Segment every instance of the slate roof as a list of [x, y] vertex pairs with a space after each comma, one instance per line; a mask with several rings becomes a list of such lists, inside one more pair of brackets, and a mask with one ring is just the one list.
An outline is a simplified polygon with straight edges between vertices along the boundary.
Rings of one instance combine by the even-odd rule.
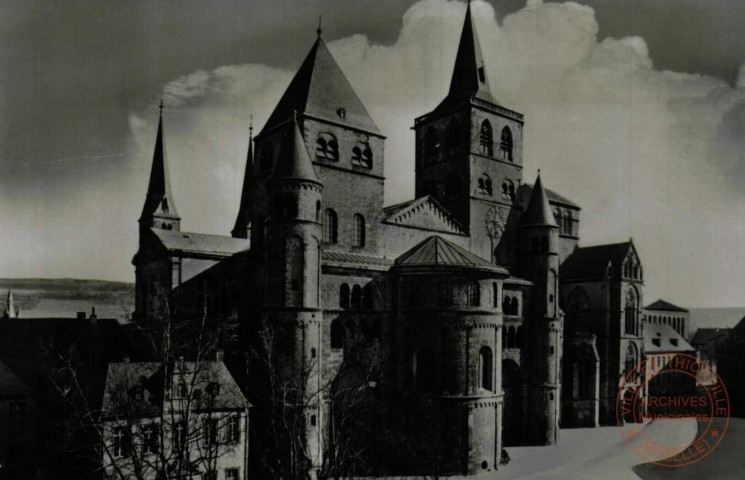
[[695, 333], [692, 338], [691, 343], [694, 345], [705, 345], [715, 339], [720, 337], [729, 335], [732, 329], [726, 328], [699, 328]]
[[431, 236], [398, 257], [394, 262], [396, 266], [415, 267], [448, 267], [469, 268], [486, 269], [508, 274], [507, 270], [497, 265], [492, 264], [478, 256], [438, 236]]
[[539, 173], [528, 205], [520, 218], [521, 225], [530, 226], [534, 225], [541, 226], [549, 226], [556, 227], [558, 226], [549, 205], [547, 194], [543, 188]]
[[[659, 324], [645, 323], [643, 335], [644, 347], [645, 354], [655, 354], [681, 352], [691, 352], [695, 350], [681, 335], [668, 325], [664, 324]], [[659, 346], [654, 342], [658, 340]]]
[[632, 245], [631, 241], [622, 243], [602, 245], [588, 247], [576, 248], [570, 256], [560, 265], [560, 275], [562, 279], [589, 278], [594, 278], [606, 276], [607, 268], [610, 263], [617, 264], [623, 262]]
[[[306, 114], [363, 130], [377, 135], [381, 133], [320, 36], [319, 36], [262, 130], [261, 134], [293, 118], [294, 112], [298, 114]], [[345, 110], [345, 116], [340, 116], [338, 112], [341, 107]]]
[[274, 178], [289, 178], [309, 180], [319, 182], [304, 140], [300, 132], [296, 117], [293, 117], [291, 128], [285, 135], [281, 147], [277, 164], [274, 173]]
[[689, 312], [689, 310], [679, 307], [661, 299], [656, 301], [645, 307], [645, 310], [660, 311], [686, 312]]
[[250, 240], [216, 235], [167, 230], [152, 228], [152, 232], [156, 235], [164, 247], [170, 251], [213, 256], [230, 256], [239, 252], [250, 249]]
[[323, 251], [323, 263], [333, 263], [357, 265], [369, 266], [388, 267], [393, 266], [393, 260], [388, 258], [365, 255], [330, 251]]
[[[565, 197], [550, 189], [544, 187], [547, 196], [550, 204], [556, 204], [573, 208], [578, 210], [582, 210], [578, 205]], [[519, 187], [518, 194], [521, 205], [527, 205], [531, 197], [533, 185], [529, 184], [523, 184]]]
[[[176, 370], [169, 374], [173, 380], [163, 381], [167, 371], [164, 363], [159, 362], [119, 362], [121, 363], [109, 363], [102, 406], [105, 415], [111, 417], [124, 407], [131, 408], [141, 415], [153, 415], [162, 412], [168, 393], [164, 390], [166, 383], [173, 383], [181, 374]], [[209, 361], [200, 363], [197, 372], [193, 373], [197, 364], [193, 362], [183, 362], [184, 379], [188, 385], [193, 385], [189, 390], [194, 395], [196, 409], [241, 409], [248, 405], [248, 402], [222, 361]], [[208, 393], [214, 384], [219, 385], [219, 393], [213, 396]], [[140, 400], [132, 394], [140, 388], [143, 394]]]

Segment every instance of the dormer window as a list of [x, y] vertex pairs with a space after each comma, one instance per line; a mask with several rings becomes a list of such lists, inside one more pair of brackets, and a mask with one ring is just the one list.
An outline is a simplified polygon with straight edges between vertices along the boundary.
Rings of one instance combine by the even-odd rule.
[[168, 213], [169, 211], [168, 201], [167, 198], [163, 198], [161, 202], [161, 207], [164, 213]]
[[480, 65], [478, 68], [478, 72], [479, 80], [481, 83], [485, 83], [486, 81], [485, 74], [485, 70], [483, 65]]
[[338, 108], [336, 112], [340, 119], [345, 119], [346, 117], [346, 112], [345, 108]]
[[659, 338], [656, 338], [652, 339], [652, 343], [656, 346], [659, 347], [661, 346], [661, 340]]
[[669, 340], [672, 345], [677, 347], [678, 345], [678, 339], [674, 338]]

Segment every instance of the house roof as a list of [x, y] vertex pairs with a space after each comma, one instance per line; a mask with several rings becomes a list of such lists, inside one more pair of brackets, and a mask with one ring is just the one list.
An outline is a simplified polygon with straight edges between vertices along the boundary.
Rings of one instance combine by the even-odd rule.
[[[293, 118], [295, 114], [305, 114], [363, 130], [377, 135], [381, 133], [320, 36], [316, 41], [263, 128], [262, 134]], [[339, 109], [344, 109], [344, 114], [340, 116]]]
[[319, 182], [304, 140], [300, 132], [296, 115], [292, 122], [291, 127], [286, 133], [282, 143], [277, 164], [274, 173], [274, 178], [285, 178], [309, 180]]
[[438, 236], [431, 236], [398, 257], [394, 262], [396, 266], [415, 267], [445, 267], [474, 268], [495, 271], [508, 275], [507, 270], [497, 265], [492, 264], [478, 256]]
[[681, 307], [679, 307], [661, 299], [660, 299], [645, 307], [645, 310], [659, 311], [678, 312], [688, 312], [688, 310]]
[[607, 267], [611, 264], [615, 264], [622, 263], [628, 254], [629, 250], [632, 246], [632, 241], [620, 243], [594, 246], [588, 247], [576, 248], [570, 256], [560, 265], [560, 275], [562, 279], [589, 278], [595, 278], [605, 276], [607, 272]]
[[152, 231], [157, 237], [166, 249], [170, 251], [221, 257], [230, 256], [239, 252], [250, 249], [250, 241], [246, 239], [215, 235], [167, 230], [152, 228]]
[[384, 208], [384, 222], [390, 223], [398, 225], [423, 227], [432, 230], [465, 235], [466, 231], [463, 227], [432, 195], [427, 195], [422, 197], [397, 204]]
[[547, 195], [542, 185], [541, 177], [539, 173], [536, 179], [535, 186], [531, 195], [530, 201], [527, 206], [520, 219], [521, 226], [545, 226], [558, 227], [552, 211], [551, 211]]
[[691, 343], [694, 345], [705, 345], [715, 339], [720, 337], [729, 335], [731, 328], [699, 328], [695, 333], [692, 338]]
[[[565, 197], [550, 189], [544, 187], [548, 200], [550, 204], [555, 204], [579, 210], [581, 209], [578, 205]], [[518, 196], [522, 205], [527, 205], [532, 195], [533, 185], [529, 184], [523, 184], [519, 187]]]
[[393, 265], [393, 260], [388, 258], [373, 256], [340, 252], [329, 251], [323, 250], [323, 264], [334, 263], [348, 265], [370, 266], [377, 267], [389, 267]]
[[643, 332], [644, 350], [645, 354], [654, 354], [684, 352], [690, 352], [695, 350], [682, 336], [667, 324], [661, 324], [645, 323]]
[[[183, 377], [194, 400], [196, 409], [241, 409], [249, 404], [222, 360], [198, 362], [177, 362], [166, 369], [166, 364], [159, 362], [129, 362], [109, 363], [102, 406], [105, 415], [112, 416], [125, 408], [129, 408], [141, 415], [157, 414], [163, 410], [165, 401], [171, 393], [165, 390], [167, 385], [175, 385], [179, 378]], [[167, 371], [171, 379], [164, 382]], [[142, 392], [141, 396], [135, 395], [138, 391]], [[219, 389], [214, 389], [214, 385], [219, 385]]]

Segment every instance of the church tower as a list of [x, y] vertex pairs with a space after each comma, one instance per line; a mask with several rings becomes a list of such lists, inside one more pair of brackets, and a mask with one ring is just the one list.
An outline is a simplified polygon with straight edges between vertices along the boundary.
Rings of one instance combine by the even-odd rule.
[[15, 306], [13, 295], [10, 289], [7, 296], [6, 307], [3, 318], [10, 319], [17, 318], [18, 312]]
[[499, 105], [492, 95], [484, 58], [473, 21], [469, 2], [455, 62], [449, 92], [443, 101], [431, 112], [415, 120], [416, 152], [416, 197], [432, 195], [466, 227], [471, 237], [470, 251], [482, 257], [503, 264], [511, 263], [511, 256], [499, 253], [506, 250], [504, 245], [500, 247], [505, 229], [516, 222], [514, 207], [522, 172], [522, 151], [523, 115]]
[[140, 239], [152, 228], [180, 231], [180, 219], [172, 195], [163, 129], [163, 104], [161, 100], [158, 128], [146, 199], [139, 222], [140, 226]]
[[253, 204], [253, 184], [254, 166], [253, 143], [253, 125], [251, 124], [249, 128], [249, 138], [248, 149], [245, 172], [239, 209], [234, 227], [231, 233], [232, 237], [246, 239], [250, 237], [251, 208]]
[[529, 203], [522, 215], [518, 228], [519, 250], [518, 274], [534, 283], [525, 323], [525, 333], [523, 380], [526, 397], [526, 425], [530, 426], [524, 433], [523, 443], [530, 445], [549, 445], [557, 443], [560, 399], [559, 365], [561, 356], [562, 334], [561, 316], [558, 305], [559, 283], [558, 279], [559, 265], [559, 229], [549, 205], [547, 194], [538, 174]]
[[289, 123], [284, 125], [274, 168], [271, 176], [267, 181], [266, 211], [257, 211], [257, 217], [265, 218], [263, 239], [257, 246], [257, 281], [264, 324], [272, 326], [279, 338], [281, 367], [275, 374], [283, 378], [283, 384], [304, 397], [295, 399], [303, 410], [305, 428], [301, 436], [313, 467], [319, 466], [322, 459], [322, 409], [320, 365], [322, 312], [320, 283], [321, 273], [321, 245], [322, 233], [320, 214], [323, 185], [319, 180], [304, 141], [296, 117]]

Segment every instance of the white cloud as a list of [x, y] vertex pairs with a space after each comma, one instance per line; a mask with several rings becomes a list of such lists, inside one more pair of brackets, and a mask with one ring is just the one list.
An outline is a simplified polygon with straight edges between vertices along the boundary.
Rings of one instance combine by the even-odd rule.
[[[739, 187], [744, 173], [745, 90], [735, 90], [718, 78], [654, 69], [646, 42], [640, 37], [597, 40], [598, 25], [591, 8], [573, 2], [551, 3], [529, 0], [525, 8], [497, 23], [492, 7], [481, 0], [472, 5], [495, 96], [502, 104], [526, 114], [524, 181], [533, 182], [536, 168], [542, 168], [546, 185], [582, 204], [582, 244], [635, 239], [646, 268], [648, 298], [662, 296], [685, 305], [742, 304], [740, 288], [745, 267], [739, 247], [745, 240], [745, 229], [730, 226], [745, 213]], [[165, 86], [168, 145], [176, 200], [186, 228], [214, 232], [228, 232], [235, 215], [244, 165], [249, 114], [260, 128], [294, 73], [256, 65], [238, 65], [190, 74]], [[407, 11], [398, 40], [391, 46], [372, 45], [365, 36], [356, 35], [329, 43], [329, 47], [388, 139], [386, 146], [387, 202], [403, 200], [413, 195], [413, 138], [410, 128], [415, 117], [431, 110], [446, 94], [466, 4], [443, 0], [422, 0]], [[154, 108], [145, 120], [136, 115], [131, 121], [143, 163], [149, 162], [155, 128]], [[745, 75], [742, 69], [737, 86], [742, 88]]]

